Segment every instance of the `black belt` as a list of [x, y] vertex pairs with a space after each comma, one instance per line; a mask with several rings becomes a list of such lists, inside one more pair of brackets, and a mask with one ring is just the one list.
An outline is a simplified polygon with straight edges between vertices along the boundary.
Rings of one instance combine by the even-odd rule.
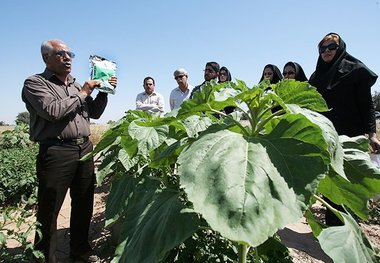
[[86, 137], [71, 139], [57, 139], [59, 138], [54, 139], [50, 139], [39, 141], [40, 144], [52, 145], [63, 144], [75, 145], [79, 145], [83, 144], [89, 140], [89, 138], [87, 135]]

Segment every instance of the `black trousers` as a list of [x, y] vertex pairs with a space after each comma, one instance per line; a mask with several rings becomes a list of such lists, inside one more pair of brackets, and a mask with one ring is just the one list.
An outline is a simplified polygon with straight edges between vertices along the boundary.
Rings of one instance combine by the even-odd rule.
[[52, 263], [56, 262], [55, 254], [57, 246], [57, 218], [68, 189], [70, 188], [71, 204], [70, 229], [70, 254], [74, 256], [80, 255], [91, 250], [88, 240], [89, 227], [92, 216], [93, 208], [95, 176], [94, 175], [94, 164], [93, 159], [84, 162], [79, 160], [82, 156], [92, 151], [93, 147], [92, 142], [88, 141], [81, 145], [76, 145], [65, 143], [51, 145], [45, 144], [40, 144], [39, 152], [37, 158], [37, 175], [39, 183], [38, 194], [38, 202], [37, 221], [42, 225], [38, 228], [42, 231], [42, 239], [36, 234], [35, 240], [36, 248], [44, 253], [46, 262]]

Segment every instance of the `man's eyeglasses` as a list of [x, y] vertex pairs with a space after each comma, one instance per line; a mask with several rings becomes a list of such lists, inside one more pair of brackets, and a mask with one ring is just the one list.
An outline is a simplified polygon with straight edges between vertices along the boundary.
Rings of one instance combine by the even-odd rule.
[[75, 54], [74, 53], [70, 51], [60, 50], [61, 51], [56, 51], [55, 54], [58, 55], [58, 56], [63, 58], [66, 57], [67, 54], [70, 58], [75, 58]]
[[320, 54], [324, 53], [328, 48], [330, 51], [337, 50], [339, 47], [339, 45], [335, 43], [331, 43], [331, 44], [324, 46], [320, 46], [319, 48], [319, 52]]
[[207, 68], [203, 71], [206, 72], [213, 73], [216, 72], [212, 69]]
[[283, 72], [283, 76], [290, 75], [295, 75], [295, 71], [288, 71], [286, 72], [287, 71]]
[[186, 76], [184, 75], [179, 75], [175, 77], [176, 80], [181, 79]]

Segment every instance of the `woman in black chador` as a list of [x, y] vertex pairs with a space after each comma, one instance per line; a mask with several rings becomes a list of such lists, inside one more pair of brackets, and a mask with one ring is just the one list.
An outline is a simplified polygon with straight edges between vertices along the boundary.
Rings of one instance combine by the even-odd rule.
[[265, 79], [268, 79], [270, 82], [270, 84], [275, 84], [282, 80], [282, 76], [281, 72], [278, 67], [272, 64], [268, 64], [264, 67], [263, 72], [261, 78], [259, 82], [261, 82]]
[[[374, 112], [374, 107], [371, 94], [371, 88], [377, 80], [377, 75], [369, 69], [360, 61], [346, 52], [346, 44], [338, 34], [334, 33], [329, 33], [318, 43], [319, 55], [315, 72], [310, 76], [309, 83], [313, 86], [315, 86], [322, 95], [326, 102], [330, 111], [323, 113], [333, 124], [339, 135], [346, 135], [351, 137], [361, 135], [368, 134], [371, 151], [376, 153], [380, 153], [380, 143], [376, 136], [376, 124]], [[329, 209], [326, 215], [326, 222], [329, 226], [342, 224]]]
[[284, 67], [282, 75], [283, 75], [284, 79], [294, 79], [297, 81], [308, 81], [308, 80], [301, 65], [295, 62], [289, 61], [284, 66]]
[[[230, 71], [224, 66], [220, 68], [218, 76], [218, 83], [222, 83], [230, 81], [232, 81], [232, 77]], [[231, 106], [227, 106], [229, 107], [225, 107], [224, 110], [225, 113], [228, 114], [232, 113], [236, 108], [237, 107]]]

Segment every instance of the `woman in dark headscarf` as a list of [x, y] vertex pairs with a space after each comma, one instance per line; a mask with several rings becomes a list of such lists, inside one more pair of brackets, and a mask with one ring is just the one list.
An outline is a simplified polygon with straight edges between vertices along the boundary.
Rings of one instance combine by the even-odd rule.
[[[232, 79], [230, 71], [224, 66], [220, 68], [218, 76], [218, 83], [223, 83], [228, 81], [232, 81]], [[236, 107], [232, 106], [227, 106], [229, 107], [225, 107], [224, 110], [225, 113], [228, 114], [232, 113], [234, 111]]]
[[220, 68], [218, 76], [218, 82], [221, 83], [229, 81], [232, 81], [232, 79], [230, 71], [224, 66]]
[[289, 61], [285, 65], [283, 71], [283, 75], [284, 79], [294, 79], [298, 81], [308, 81], [303, 69], [298, 63]]
[[332, 121], [339, 135], [346, 135], [351, 137], [366, 134], [370, 134], [370, 143], [374, 151], [380, 150], [380, 144], [376, 137], [376, 125], [374, 111], [374, 107], [371, 94], [371, 88], [377, 80], [377, 75], [369, 69], [360, 61], [346, 52], [346, 44], [337, 33], [330, 33], [322, 39], [318, 45], [320, 55], [318, 59], [316, 69], [310, 78], [309, 83], [316, 87], [326, 101], [328, 106], [331, 110], [323, 114]]
[[268, 64], [264, 67], [263, 72], [261, 78], [259, 82], [261, 82], [265, 79], [269, 79], [270, 80], [270, 84], [275, 84], [282, 80], [282, 76], [281, 72], [278, 67], [272, 64]]
[[[368, 134], [371, 150], [376, 153], [380, 153], [380, 143], [376, 136], [376, 124], [374, 112], [374, 107], [371, 94], [371, 88], [377, 79], [377, 75], [369, 69], [360, 61], [346, 52], [346, 44], [338, 34], [334, 33], [329, 33], [318, 43], [319, 55], [315, 71], [311, 76], [309, 82], [311, 85], [316, 87], [326, 101], [330, 111], [323, 113], [327, 118], [331, 120], [339, 135], [346, 135], [351, 137], [361, 135]], [[326, 223], [329, 225], [341, 225], [340, 220], [327, 208], [326, 215]]]

